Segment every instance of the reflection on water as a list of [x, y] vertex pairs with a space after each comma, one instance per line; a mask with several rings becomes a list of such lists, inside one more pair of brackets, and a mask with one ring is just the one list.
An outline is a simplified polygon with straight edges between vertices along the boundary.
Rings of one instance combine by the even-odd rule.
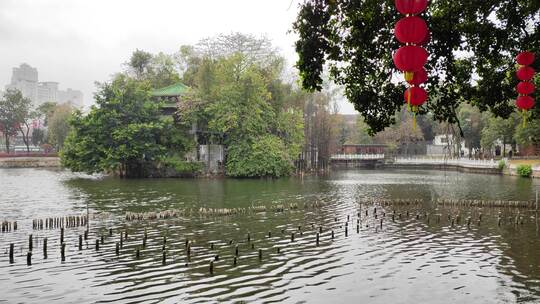
[[[124, 180], [79, 176], [63, 171], [20, 169], [16, 170], [0, 170], [0, 220], [18, 220], [19, 231], [0, 234], [0, 302], [48, 302], [69, 303], [118, 302], [133, 303], [142, 302], [189, 303], [220, 302], [355, 303], [359, 301], [373, 303], [450, 303], [466, 301], [470, 303], [538, 303], [540, 299], [540, 271], [538, 223], [534, 213], [521, 210], [524, 225], [512, 225], [517, 210], [438, 208], [430, 200], [440, 198], [532, 200], [537, 182], [522, 178], [429, 171], [341, 171], [324, 178], [265, 180]], [[126, 211], [153, 211], [177, 208], [200, 207], [229, 208], [313, 201], [327, 202], [321, 209], [257, 213], [224, 217], [188, 217], [142, 222], [125, 222], [122, 218]], [[91, 212], [108, 212], [109, 216], [91, 221], [90, 235], [81, 252], [77, 247], [78, 237], [85, 228], [66, 228], [67, 257], [65, 263], [60, 261], [59, 230], [31, 231], [31, 219], [84, 213], [88, 204]], [[403, 213], [402, 219], [391, 220], [392, 207], [378, 208], [378, 218], [373, 213], [373, 206], [357, 204], [368, 198], [421, 198], [427, 201], [424, 206], [396, 207], [396, 213]], [[467, 228], [464, 220], [452, 227], [446, 216], [459, 214], [462, 218], [483, 216], [482, 222]], [[33, 266], [26, 266], [29, 232], [34, 234]], [[115, 243], [120, 240], [119, 232], [128, 230], [119, 257], [115, 253]], [[135, 258], [136, 249], [141, 247], [145, 227], [148, 233], [148, 242], [139, 259]], [[10, 266], [7, 252], [10, 243], [16, 243], [15, 263]], [[41, 251], [44, 236], [48, 238], [48, 258], [44, 259]], [[105, 242], [97, 252], [93, 244], [99, 235], [104, 235]], [[167, 237], [166, 248], [166, 265], [162, 264], [163, 235]], [[217, 256], [213, 275], [209, 275], [209, 263]], [[318, 247], [314, 241], [320, 226], [323, 230]], [[496, 224], [499, 211], [505, 219], [501, 228]], [[233, 266], [236, 245], [239, 249], [238, 265]], [[185, 239], [191, 240], [191, 255], [186, 252]], [[435, 214], [441, 214], [441, 223], [434, 221]], [[108, 228], [114, 228], [113, 237], [108, 236]], [[344, 235], [348, 215], [348, 237]], [[424, 213], [433, 215], [428, 223]], [[356, 231], [357, 219], [361, 224], [360, 231]], [[385, 212], [382, 229], [379, 221]], [[259, 259], [259, 248], [264, 256]], [[292, 243], [291, 233], [296, 233]]]

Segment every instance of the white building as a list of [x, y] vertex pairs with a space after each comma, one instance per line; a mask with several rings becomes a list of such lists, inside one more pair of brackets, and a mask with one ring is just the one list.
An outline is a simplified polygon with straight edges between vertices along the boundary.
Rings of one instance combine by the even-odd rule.
[[33, 103], [37, 101], [38, 92], [37, 87], [38, 77], [38, 73], [36, 68], [32, 68], [29, 64], [24, 63], [17, 67], [13, 68], [11, 80], [11, 83], [6, 86], [6, 89], [17, 89], [21, 92], [24, 97], [29, 98]]
[[30, 99], [32, 102], [34, 107], [37, 107], [45, 102], [68, 103], [80, 109], [83, 107], [83, 95], [81, 91], [69, 89], [65, 90], [59, 90], [59, 83], [54, 81], [38, 82], [38, 70], [25, 63], [24, 63], [17, 67], [13, 68], [13, 70], [10, 84], [6, 85], [6, 89], [10, 89], [12, 88], [20, 90], [23, 96]]
[[69, 88], [65, 91], [58, 91], [58, 98], [57, 96], [58, 103], [69, 103], [70, 105], [79, 109], [82, 109], [84, 105], [83, 100], [83, 96], [82, 92], [77, 90], [73, 90]]
[[[442, 134], [440, 135], [436, 135], [432, 143], [427, 145], [427, 155], [438, 156], [448, 155], [447, 156], [454, 154], [458, 147], [458, 142], [454, 138], [452, 134]], [[465, 146], [465, 142], [466, 141], [462, 140], [459, 146], [461, 155], [468, 156], [469, 150]]]
[[37, 97], [37, 101], [36, 105], [39, 105], [45, 103], [45, 102], [54, 101], [58, 102], [58, 89], [59, 83], [57, 82], [39, 82], [37, 91], [38, 91]]

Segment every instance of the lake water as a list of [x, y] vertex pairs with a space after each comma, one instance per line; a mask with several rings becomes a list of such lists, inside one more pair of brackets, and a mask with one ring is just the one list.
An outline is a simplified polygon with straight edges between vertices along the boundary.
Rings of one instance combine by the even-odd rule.
[[[468, 208], [437, 207], [435, 199], [534, 200], [539, 181], [515, 177], [469, 174], [453, 172], [393, 170], [377, 171], [363, 170], [334, 172], [328, 176], [272, 180], [196, 179], [126, 180], [92, 177], [56, 170], [20, 169], [1, 169], [0, 174], [0, 220], [18, 221], [19, 230], [0, 234], [0, 303], [206, 303], [224, 302], [244, 303], [540, 303], [540, 240], [536, 213], [522, 209]], [[228, 216], [180, 216], [176, 218], [139, 221], [125, 221], [125, 212], [145, 212], [198, 207], [225, 208], [242, 208], [296, 203], [300, 205], [321, 202], [318, 208], [247, 213]], [[79, 235], [84, 233], [85, 227], [65, 228], [66, 260], [60, 261], [59, 229], [32, 230], [32, 219], [70, 215], [85, 214], [88, 206], [91, 215], [89, 238], [80, 252], [77, 247]], [[406, 206], [376, 206], [380, 199], [423, 199], [425, 204]], [[27, 267], [28, 236], [32, 232], [34, 242], [32, 265]], [[115, 244], [126, 229], [128, 234], [118, 257], [115, 253]], [[135, 251], [141, 244], [145, 227], [148, 233], [147, 245], [136, 260]], [[8, 251], [10, 242], [15, 244], [15, 263], [9, 264]], [[48, 258], [43, 258], [42, 249], [44, 237], [48, 238]], [[162, 264], [163, 235], [167, 237], [166, 248], [166, 265]], [[106, 235], [98, 252], [93, 246], [99, 235]], [[453, 227], [447, 217], [458, 215], [463, 219]], [[513, 225], [513, 219], [519, 211], [524, 224]], [[191, 254], [188, 259], [185, 244], [186, 239], [191, 240]], [[390, 217], [394, 209], [403, 216], [393, 222]], [[323, 230], [318, 247], [314, 241], [320, 226]], [[236, 245], [239, 249], [237, 265], [233, 265]], [[496, 223], [500, 211], [504, 219], [501, 227]], [[214, 260], [214, 274], [209, 273], [209, 262]], [[471, 226], [467, 227], [465, 218], [473, 217]], [[108, 228], [113, 228], [113, 237], [108, 236]], [[348, 216], [348, 237], [344, 231]], [[360, 202], [373, 199], [376, 204]], [[357, 219], [362, 225], [357, 233]], [[482, 222], [476, 222], [481, 213]]]

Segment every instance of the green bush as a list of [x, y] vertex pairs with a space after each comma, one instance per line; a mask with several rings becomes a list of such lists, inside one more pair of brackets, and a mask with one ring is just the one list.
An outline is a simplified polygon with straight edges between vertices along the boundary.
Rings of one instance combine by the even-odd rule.
[[203, 164], [198, 162], [193, 162], [185, 161], [177, 157], [167, 157], [163, 159], [163, 164], [167, 167], [172, 168], [176, 171], [181, 174], [189, 174], [198, 173], [202, 172], [203, 168]]
[[280, 138], [274, 135], [265, 135], [260, 137], [254, 142], [243, 141], [237, 142], [229, 147], [227, 162], [227, 175], [235, 177], [279, 177], [291, 175], [293, 169], [292, 162], [286, 146]]
[[498, 166], [499, 170], [503, 170], [505, 168], [506, 164], [507, 163], [503, 160], [501, 160], [498, 162]]
[[519, 175], [523, 177], [530, 177], [532, 173], [532, 166], [530, 165], [519, 165], [516, 170], [518, 174]]

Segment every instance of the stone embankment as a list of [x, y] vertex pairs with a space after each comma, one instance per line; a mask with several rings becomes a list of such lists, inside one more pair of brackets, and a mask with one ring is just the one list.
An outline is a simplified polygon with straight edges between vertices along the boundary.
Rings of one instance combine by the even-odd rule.
[[400, 168], [407, 169], [407, 168], [422, 169], [455, 170], [465, 172], [491, 174], [501, 174], [502, 172], [498, 164], [495, 160], [481, 160], [459, 159], [428, 158], [396, 158], [393, 162], [387, 163], [386, 162], [385, 167], [394, 168]]
[[44, 168], [59, 167], [61, 166], [59, 157], [0, 157], [0, 168]]

